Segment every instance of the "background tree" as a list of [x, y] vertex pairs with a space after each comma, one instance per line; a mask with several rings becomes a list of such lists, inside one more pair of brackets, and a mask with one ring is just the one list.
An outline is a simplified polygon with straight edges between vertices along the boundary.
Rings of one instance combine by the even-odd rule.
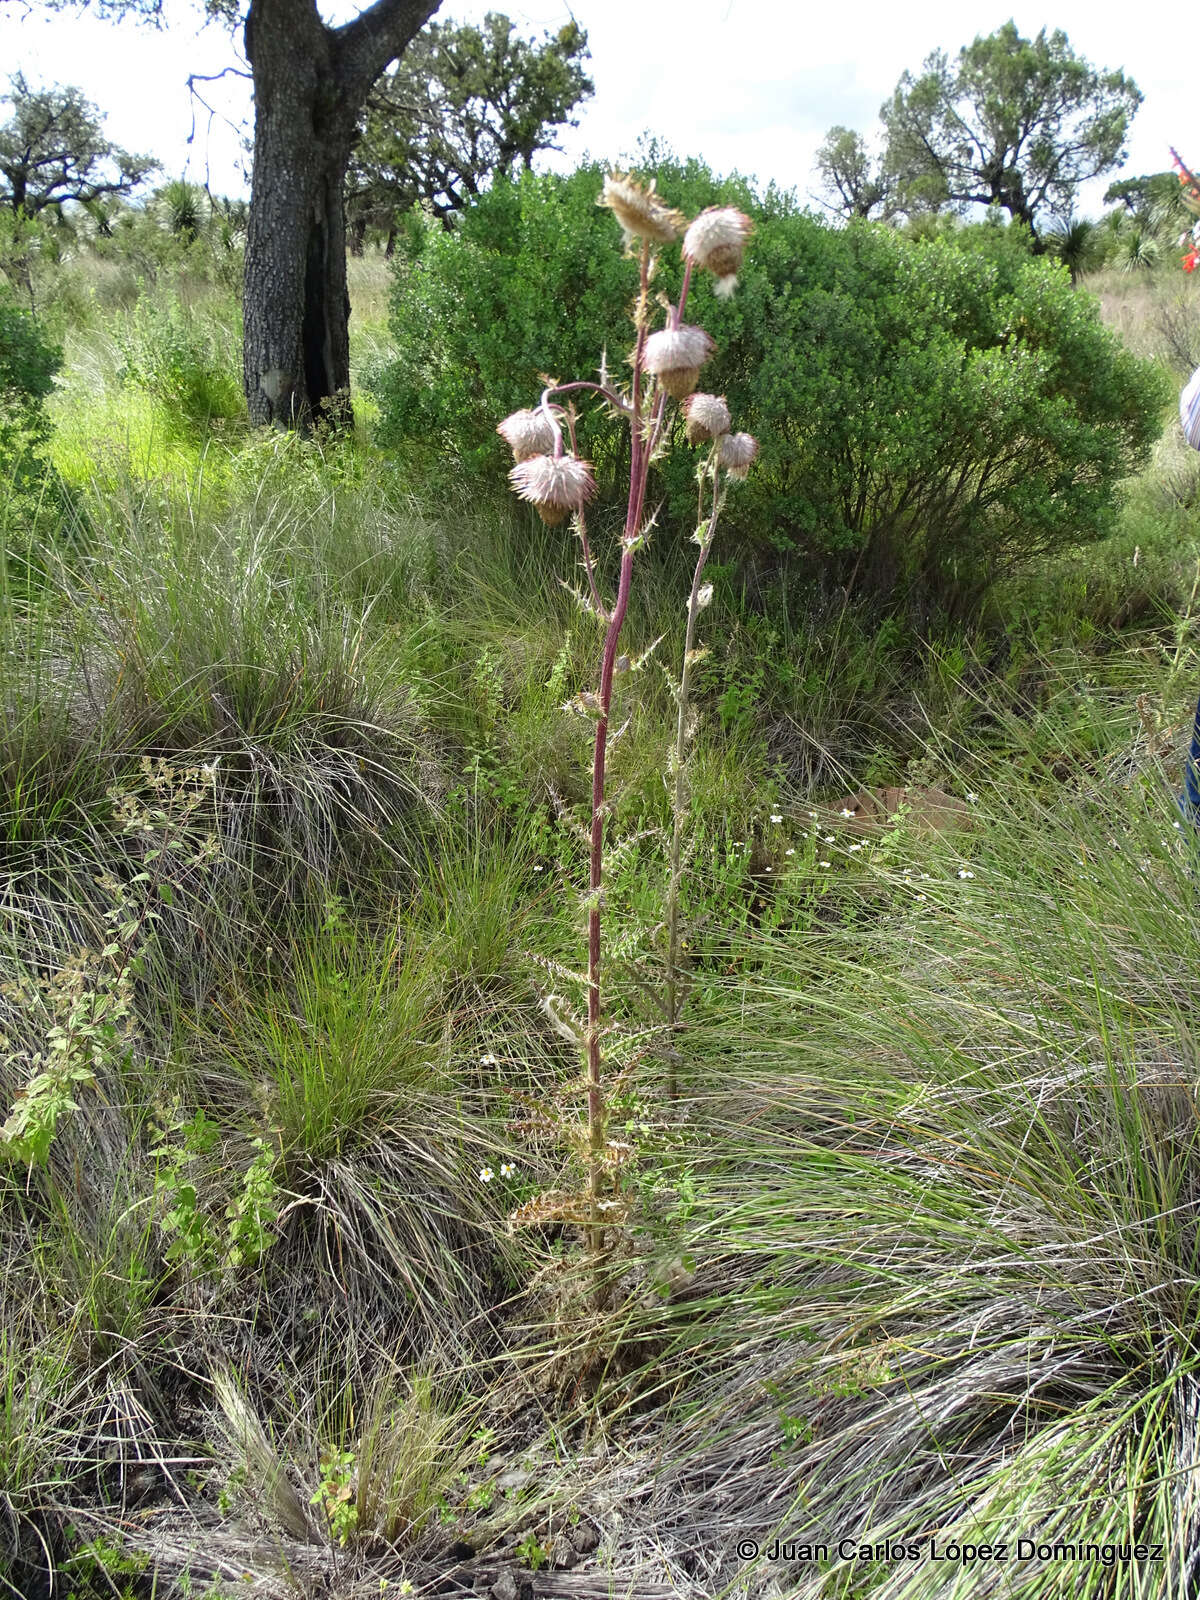
[[1138, 176], [1113, 182], [1105, 192], [1104, 201], [1105, 205], [1121, 205], [1130, 216], [1161, 221], [1183, 221], [1188, 214], [1182, 198], [1180, 183], [1175, 173], [1169, 169], [1158, 173]]
[[369, 226], [381, 229], [393, 240], [396, 216], [423, 200], [441, 219], [447, 219], [491, 177], [530, 168], [538, 151], [555, 148], [554, 129], [575, 123], [569, 112], [594, 89], [581, 64], [588, 55], [586, 33], [573, 21], [540, 42], [518, 37], [508, 16], [489, 12], [482, 27], [431, 24], [416, 37], [395, 69], [377, 83], [369, 98], [358, 144], [353, 152], [347, 187], [347, 211], [352, 242], [359, 248]]
[[[254, 93], [253, 177], [245, 253], [243, 379], [251, 422], [306, 426], [320, 414], [349, 422], [349, 301], [346, 284], [345, 177], [360, 118], [373, 85], [438, 9], [441, 0], [376, 0], [340, 26], [326, 24], [314, 0], [247, 0], [242, 32]], [[93, 0], [101, 16], [135, 15], [162, 25], [164, 0]], [[240, 0], [205, 0], [206, 13], [236, 24], [243, 16]], [[47, 0], [50, 5], [88, 5], [90, 0]]]
[[378, 77], [398, 58], [437, 9], [441, 0], [377, 0], [340, 27], [324, 23], [313, 0], [250, 0], [244, 27], [245, 52], [252, 71], [255, 111], [253, 173], [245, 259], [243, 379], [251, 422], [304, 426], [322, 414], [349, 422], [349, 301], [346, 278], [345, 178], [363, 107]]
[[[340, 26], [325, 22], [314, 0], [245, 0], [205, 0], [205, 11], [242, 26], [254, 97], [253, 177], [245, 249], [243, 380], [251, 422], [304, 427], [319, 417], [349, 423], [349, 301], [346, 282], [345, 180], [364, 110], [375, 82], [405, 51], [439, 7], [441, 0], [376, 0]], [[590, 84], [572, 79], [572, 55], [581, 55], [584, 39], [568, 29], [559, 53], [566, 65], [566, 83], [541, 78], [535, 128], [523, 126], [518, 102], [501, 93], [502, 129], [523, 151], [558, 104], [572, 105]], [[91, 0], [103, 16], [135, 15], [162, 24], [163, 0]], [[46, 0], [51, 5], [87, 5], [89, 0]], [[485, 134], [493, 123], [478, 128], [481, 161]], [[541, 65], [553, 66], [553, 51]]]
[[929, 55], [919, 78], [905, 72], [891, 100], [880, 109], [888, 139], [886, 167], [895, 173], [902, 205], [964, 208], [972, 204], [999, 205], [1030, 230], [1037, 242], [1039, 213], [1070, 216], [1079, 185], [1113, 168], [1124, 159], [1127, 128], [1143, 97], [1123, 72], [1099, 72], [1074, 54], [1061, 30], [1025, 40], [1010, 20], [989, 37], [979, 37], [951, 62], [943, 51]]
[[20, 71], [10, 78], [7, 98], [13, 114], [0, 129], [0, 198], [14, 212], [30, 218], [46, 211], [60, 212], [69, 201], [89, 206], [106, 197], [129, 194], [159, 165], [153, 158], [129, 154], [105, 139], [99, 111], [78, 88], [54, 86], [33, 90]]
[[830, 129], [817, 153], [816, 164], [821, 179], [824, 197], [830, 208], [846, 217], [870, 218], [887, 215], [890, 209], [891, 185], [881, 160], [872, 158], [861, 135], [840, 125]]

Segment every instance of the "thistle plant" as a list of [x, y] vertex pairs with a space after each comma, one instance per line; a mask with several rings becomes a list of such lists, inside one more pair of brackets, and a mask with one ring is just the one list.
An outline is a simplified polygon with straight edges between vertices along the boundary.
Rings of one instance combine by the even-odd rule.
[[[571, 519], [588, 588], [579, 601], [604, 629], [597, 686], [572, 705], [594, 722], [590, 826], [587, 830], [589, 881], [585, 902], [587, 923], [586, 1021], [569, 1017], [555, 996], [547, 1007], [553, 1024], [577, 1045], [584, 1059], [587, 1101], [586, 1192], [582, 1196], [546, 1195], [520, 1209], [514, 1221], [572, 1220], [582, 1222], [593, 1254], [603, 1249], [606, 1224], [624, 1214], [619, 1198], [605, 1194], [606, 1173], [619, 1174], [626, 1148], [608, 1139], [602, 1040], [605, 1034], [602, 976], [607, 762], [614, 679], [620, 660], [618, 648], [629, 605], [636, 556], [648, 539], [654, 519], [646, 513], [649, 474], [668, 446], [668, 401], [683, 402], [698, 425], [704, 409], [693, 396], [703, 367], [715, 350], [707, 331], [683, 321], [695, 271], [711, 270], [722, 293], [732, 290], [751, 221], [733, 208], [711, 208], [691, 223], [653, 190], [618, 172], [606, 179], [599, 203], [613, 212], [640, 275], [634, 310], [635, 343], [629, 359], [633, 374], [627, 387], [612, 379], [602, 358], [598, 381], [549, 382], [537, 407], [506, 418], [497, 428], [515, 453], [510, 485], [551, 526]], [[591, 464], [578, 456], [575, 395], [591, 394], [631, 429], [630, 468], [616, 595], [610, 604], [603, 600], [586, 524], [586, 507], [597, 491]], [[651, 327], [656, 305], [650, 290], [660, 251], [683, 236], [684, 271], [678, 301], [666, 309], [665, 327]], [[711, 536], [702, 546], [692, 610], [699, 607], [698, 585]], [[720, 433], [705, 434], [711, 441], [728, 437], [728, 423]]]
[[[682, 665], [679, 679], [671, 685], [677, 711], [674, 742], [667, 761], [671, 785], [672, 828], [666, 913], [667, 945], [665, 1018], [672, 1033], [679, 1029], [683, 995], [680, 978], [681, 898], [684, 863], [684, 837], [688, 795], [686, 773], [688, 749], [697, 729], [691, 707], [692, 668], [708, 653], [695, 647], [699, 614], [712, 600], [713, 588], [701, 580], [715, 537], [728, 480], [745, 478], [758, 450], [757, 442], [749, 433], [731, 433], [731, 416], [724, 397], [693, 393], [684, 402], [688, 443], [709, 445], [709, 452], [697, 471], [698, 489], [697, 525], [693, 538], [699, 548], [689, 596]], [[677, 1051], [670, 1049], [666, 1092], [671, 1099], [677, 1094]], [[706, 488], [710, 508], [705, 516]]]

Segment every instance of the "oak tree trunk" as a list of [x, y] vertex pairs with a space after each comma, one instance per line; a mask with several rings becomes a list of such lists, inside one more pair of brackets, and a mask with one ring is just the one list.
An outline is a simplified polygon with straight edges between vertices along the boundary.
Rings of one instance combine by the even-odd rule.
[[244, 278], [244, 384], [251, 423], [307, 428], [323, 417], [337, 424], [349, 424], [349, 301], [347, 289], [344, 181], [359, 114], [374, 81], [436, 10], [441, 0], [379, 0], [343, 27], [331, 28], [320, 19], [314, 0], [251, 0], [245, 28], [246, 53], [253, 72], [255, 107], [254, 163]]

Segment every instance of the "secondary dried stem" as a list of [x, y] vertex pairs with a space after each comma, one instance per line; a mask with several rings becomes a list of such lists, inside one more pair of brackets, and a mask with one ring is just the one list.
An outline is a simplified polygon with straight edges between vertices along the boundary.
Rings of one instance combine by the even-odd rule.
[[[703, 572], [715, 535], [723, 498], [718, 489], [718, 475], [715, 448], [712, 458], [713, 501], [711, 514], [706, 526], [703, 515], [704, 474], [700, 481], [697, 530], [701, 543], [689, 596], [684, 655], [677, 697], [677, 717], [674, 759], [673, 829], [670, 851], [668, 894], [668, 953], [666, 982], [668, 1024], [673, 1034], [678, 1029], [680, 1017], [680, 993], [679, 974], [681, 863], [684, 807], [686, 798], [685, 766], [687, 749], [691, 675], [694, 658], [696, 625], [701, 606], [699, 600]], [[675, 1052], [672, 1046], [667, 1075], [667, 1096], [673, 1100], [677, 1094], [677, 1065]]]

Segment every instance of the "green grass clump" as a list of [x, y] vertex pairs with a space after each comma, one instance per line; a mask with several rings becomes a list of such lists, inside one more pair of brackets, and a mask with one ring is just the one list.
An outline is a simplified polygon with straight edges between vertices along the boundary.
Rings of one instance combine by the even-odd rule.
[[225, 1038], [221, 1072], [231, 1075], [230, 1100], [260, 1099], [286, 1160], [321, 1161], [351, 1148], [394, 1102], [418, 1102], [423, 1094], [442, 1086], [437, 1061], [437, 971], [433, 952], [426, 946], [411, 946], [402, 951], [393, 943], [372, 941], [346, 920], [341, 908], [332, 903], [321, 935], [294, 950], [275, 953], [280, 976], [240, 1002], [222, 1004]]
[[[62, 836], [67, 826], [93, 833], [103, 817], [105, 788], [142, 753], [217, 767], [223, 853], [266, 881], [327, 880], [385, 839], [400, 840], [406, 815], [436, 797], [440, 781], [436, 755], [425, 730], [423, 689], [409, 645], [390, 631], [408, 604], [403, 569], [413, 565], [406, 528], [394, 515], [356, 544], [333, 493], [296, 505], [275, 485], [270, 462], [249, 494], [219, 488], [188, 503], [129, 484], [121, 501], [99, 496], [84, 506], [91, 533], [82, 549], [44, 552], [50, 579], [33, 608], [12, 600], [0, 621], [12, 643], [3, 668], [7, 705], [2, 806], [6, 836], [15, 844]], [[398, 550], [382, 594], [362, 575], [365, 563], [381, 569], [387, 544]], [[328, 584], [325, 556], [338, 543], [344, 588]]]
[[[717, 1561], [739, 1534], [837, 1545], [829, 1529], [850, 1530], [854, 1544], [920, 1544], [920, 1560], [817, 1558], [790, 1568], [784, 1592], [794, 1596], [975, 1595], [988, 1568], [930, 1563], [929, 1542], [1006, 1543], [1012, 1556], [999, 1591], [1020, 1596], [1182, 1594], [1196, 1553], [1187, 1484], [1195, 1469], [1193, 1415], [1200, 1361], [1193, 1334], [1200, 1283], [1192, 1211], [1200, 1167], [1191, 1038], [1197, 943], [1194, 849], [1181, 834], [1155, 749], [1134, 729], [1143, 764], [1124, 790], [1117, 778], [1056, 801], [1016, 778], [988, 789], [974, 834], [869, 862], [863, 871], [888, 886], [891, 912], [826, 929], [816, 949], [761, 935], [765, 963], [693, 1043], [694, 1067], [708, 1066], [693, 1113], [712, 1141], [687, 1172], [689, 1220], [667, 1247], [694, 1263], [689, 1293], [664, 1328], [676, 1342], [649, 1372], [692, 1370], [667, 1413], [672, 1445], [644, 1514], [664, 1540], [684, 1543], [708, 1528]], [[1016, 1556], [1019, 1540], [1160, 1543], [1162, 1565]], [[732, 1582], [738, 1565], [725, 1556], [717, 1581]]]

